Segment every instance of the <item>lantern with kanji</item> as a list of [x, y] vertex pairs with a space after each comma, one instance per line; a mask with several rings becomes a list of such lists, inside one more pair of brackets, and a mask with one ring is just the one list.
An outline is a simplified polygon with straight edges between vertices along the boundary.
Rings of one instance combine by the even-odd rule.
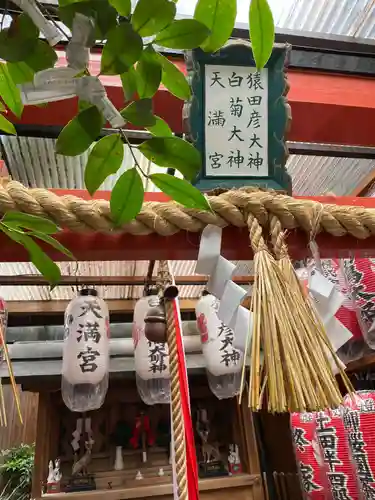
[[169, 356], [168, 346], [165, 341], [157, 342], [148, 339], [145, 334], [145, 329], [146, 325], [145, 320], [150, 312], [155, 312], [162, 308], [159, 297], [155, 295], [143, 297], [137, 301], [134, 311], [133, 326], [133, 336], [136, 380], [138, 391], [143, 401], [147, 404], [151, 405], [161, 403], [169, 403], [170, 399], [170, 389]]
[[241, 382], [241, 375], [244, 357], [242, 352], [233, 346], [234, 334], [233, 330], [228, 327], [218, 318], [217, 313], [219, 305], [219, 301], [212, 294], [205, 294], [198, 302], [196, 306], [196, 315], [198, 328], [201, 338], [203, 356], [205, 361], [208, 382], [211, 390], [219, 399], [229, 398], [239, 393]]
[[343, 498], [355, 500], [360, 498], [359, 488], [356, 471], [352, 460], [351, 460], [349, 444], [344, 427], [343, 414], [343, 408], [312, 413], [292, 414], [291, 425], [294, 445], [300, 476], [301, 484], [305, 498], [317, 500]]
[[65, 403], [71, 411], [83, 412], [100, 408], [104, 401], [108, 389], [109, 369], [109, 314], [107, 305], [98, 296], [96, 290], [90, 289], [83, 289], [70, 303], [66, 309], [65, 316], [62, 374], [62, 396]]
[[364, 499], [368, 499], [375, 498], [375, 445], [374, 438], [375, 416], [375, 391], [359, 391], [352, 395], [345, 396], [344, 405], [344, 423], [350, 445], [351, 455], [356, 468], [357, 476]]

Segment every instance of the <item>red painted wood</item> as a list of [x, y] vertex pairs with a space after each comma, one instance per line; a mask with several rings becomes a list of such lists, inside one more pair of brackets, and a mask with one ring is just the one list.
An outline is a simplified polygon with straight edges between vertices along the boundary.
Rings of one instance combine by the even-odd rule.
[[[288, 75], [290, 89], [288, 100], [291, 105], [293, 118], [291, 131], [288, 138], [291, 141], [325, 143], [348, 145], [375, 146], [375, 138], [372, 125], [375, 121], [375, 80], [370, 78], [332, 74], [322, 74], [315, 72], [289, 70]], [[44, 108], [26, 107], [20, 121], [10, 114], [11, 119], [18, 123], [63, 126], [78, 112], [76, 98], [54, 103]], [[154, 112], [166, 120], [176, 133], [182, 133], [182, 102], [161, 87], [154, 98]], [[122, 109], [125, 105], [120, 79], [116, 76], [104, 76], [100, 78], [106, 86], [108, 95], [118, 109]], [[91, 74], [99, 74], [99, 54], [94, 54], [90, 63]], [[180, 69], [186, 72], [185, 64], [181, 59], [170, 58]], [[66, 63], [64, 55], [61, 51], [58, 64], [63, 67]]]
[[[78, 260], [106, 261], [115, 260], [158, 260], [162, 259], [177, 260], [196, 260], [199, 248], [200, 234], [181, 232], [169, 237], [162, 237], [157, 235], [141, 236], [137, 237], [126, 234], [73, 233], [69, 231], [63, 231], [58, 237], [59, 241], [72, 251]], [[320, 234], [316, 239], [320, 249], [321, 257], [346, 257], [350, 255], [375, 256], [375, 237], [364, 240], [358, 240], [350, 236], [337, 238], [326, 234]], [[225, 258], [233, 260], [248, 260], [252, 258], [252, 253], [249, 247], [248, 231], [230, 227], [223, 230], [222, 254]], [[18, 245], [12, 242], [0, 233], [0, 262], [19, 262], [28, 260], [27, 253]], [[287, 242], [292, 259], [301, 259], [309, 256], [307, 235], [300, 231], [290, 231]], [[329, 197], [308, 198], [323, 203], [335, 203], [341, 205], [350, 205], [375, 209], [375, 198]], [[59, 195], [68, 194], [81, 196], [87, 200], [91, 197], [84, 191], [52, 190]], [[168, 199], [162, 193], [146, 193], [145, 199], [151, 201], [164, 201]], [[55, 260], [66, 260], [66, 258], [48, 247], [48, 254]], [[110, 192], [97, 192], [95, 199], [108, 199]]]

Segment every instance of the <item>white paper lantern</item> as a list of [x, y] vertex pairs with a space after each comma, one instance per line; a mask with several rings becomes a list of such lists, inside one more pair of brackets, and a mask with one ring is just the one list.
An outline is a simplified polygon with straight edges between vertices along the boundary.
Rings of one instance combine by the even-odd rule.
[[139, 393], [143, 401], [147, 404], [168, 403], [170, 398], [169, 352], [167, 343], [157, 343], [148, 340], [145, 335], [145, 318], [148, 310], [158, 304], [158, 296], [148, 296], [142, 298], [137, 301], [134, 311], [133, 324], [133, 334], [136, 379]]
[[91, 289], [83, 289], [79, 295], [70, 302], [65, 313], [65, 334], [63, 350], [62, 377], [62, 393], [64, 401], [72, 411], [86, 411], [96, 409], [103, 404], [108, 387], [109, 365], [109, 315], [108, 308], [104, 301], [99, 298], [96, 291]]
[[196, 314], [198, 329], [201, 336], [202, 350], [206, 366], [209, 384], [212, 391], [219, 399], [231, 397], [239, 393], [240, 387], [241, 374], [244, 358], [244, 354], [233, 346], [234, 332], [221, 321], [218, 318], [217, 313], [219, 306], [219, 300], [212, 295], [206, 294], [196, 303]]

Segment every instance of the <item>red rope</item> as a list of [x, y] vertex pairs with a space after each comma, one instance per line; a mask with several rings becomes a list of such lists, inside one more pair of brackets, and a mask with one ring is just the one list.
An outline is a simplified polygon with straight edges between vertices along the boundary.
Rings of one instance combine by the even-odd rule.
[[193, 429], [190, 406], [190, 402], [186, 363], [182, 337], [181, 319], [179, 306], [176, 298], [173, 302], [173, 307], [175, 323], [179, 371], [182, 411], [184, 420], [186, 449], [187, 467], [188, 495], [189, 500], [199, 500], [198, 474], [196, 454]]

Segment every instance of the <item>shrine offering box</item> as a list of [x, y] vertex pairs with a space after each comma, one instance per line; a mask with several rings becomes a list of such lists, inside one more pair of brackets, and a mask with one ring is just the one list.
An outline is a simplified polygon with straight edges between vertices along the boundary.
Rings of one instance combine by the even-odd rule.
[[[103, 408], [84, 414], [71, 412], [64, 404], [58, 387], [50, 387], [39, 395], [35, 465], [34, 472], [32, 498], [37, 499], [51, 497], [55, 500], [88, 500], [101, 499], [104, 492], [107, 500], [119, 500], [131, 498], [145, 499], [149, 497], [173, 500], [172, 487], [172, 468], [169, 457], [170, 453], [169, 405], [146, 406], [140, 400], [134, 380], [112, 380]], [[200, 499], [262, 500], [264, 496], [251, 412], [247, 408], [246, 399], [240, 407], [235, 399], [219, 400], [209, 391], [206, 377], [195, 375], [189, 377], [193, 417], [204, 409], [209, 421], [209, 446], [218, 450], [225, 472], [213, 477], [199, 477]], [[71, 491], [73, 464], [81, 457], [84, 451], [74, 457], [71, 443], [80, 417], [85, 428], [85, 419], [89, 419], [91, 433], [94, 443], [87, 469], [87, 475], [94, 479], [94, 487], [85, 491]], [[47, 493], [48, 461], [60, 458], [62, 478], [59, 493]], [[202, 448], [198, 432], [195, 428], [198, 464], [202, 459]], [[233, 466], [233, 450], [235, 449], [241, 463]], [[143, 423], [142, 432], [137, 430], [141, 418]], [[123, 445], [119, 451], [119, 443]]]

